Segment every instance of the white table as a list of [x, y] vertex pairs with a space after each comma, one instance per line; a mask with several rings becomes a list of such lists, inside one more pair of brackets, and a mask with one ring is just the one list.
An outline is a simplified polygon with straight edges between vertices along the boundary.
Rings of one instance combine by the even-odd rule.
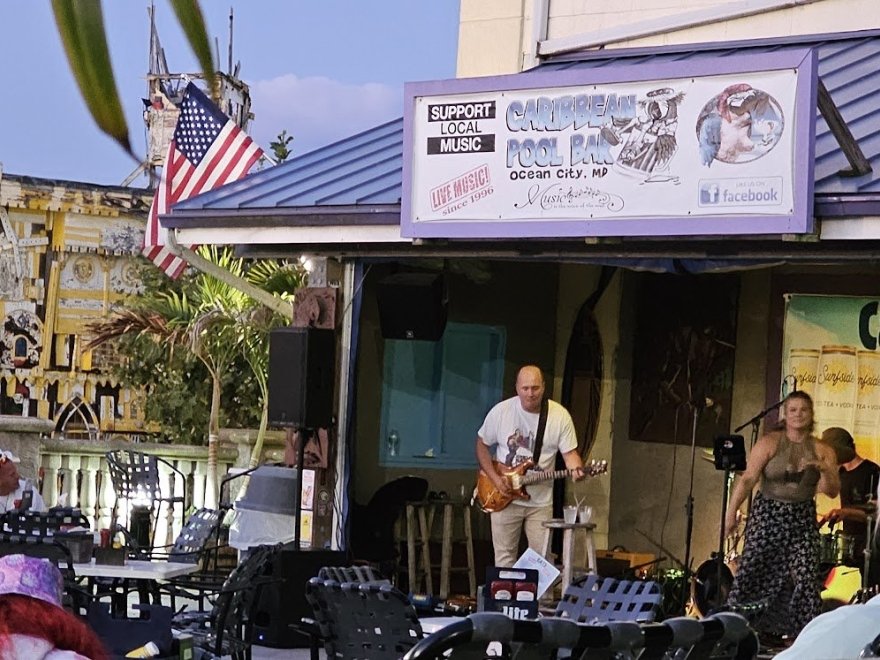
[[199, 563], [191, 563], [139, 560], [127, 560], [125, 565], [96, 564], [94, 559], [87, 563], [73, 563], [74, 574], [78, 577], [97, 577], [142, 580], [164, 580], [196, 572], [199, 568]]
[[[198, 563], [191, 563], [139, 560], [127, 560], [124, 565], [97, 564], [94, 559], [87, 563], [73, 563], [74, 574], [78, 577], [88, 578], [90, 589], [94, 578], [104, 578], [124, 581], [115, 585], [124, 585], [127, 580], [137, 581], [139, 596], [141, 603], [148, 603], [150, 590], [149, 583], [158, 580], [166, 580], [195, 572], [199, 569]], [[117, 592], [114, 585], [113, 591], [110, 595], [113, 613], [125, 612], [127, 608], [127, 592], [124, 587], [121, 593]]]

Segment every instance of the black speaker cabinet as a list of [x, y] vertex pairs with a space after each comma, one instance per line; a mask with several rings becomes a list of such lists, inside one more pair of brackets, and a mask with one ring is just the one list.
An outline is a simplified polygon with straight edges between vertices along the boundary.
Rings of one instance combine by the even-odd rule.
[[266, 574], [272, 578], [262, 589], [254, 614], [253, 640], [256, 645], [280, 648], [308, 647], [308, 638], [292, 629], [289, 624], [300, 624], [303, 617], [313, 617], [313, 613], [305, 598], [305, 584], [310, 578], [315, 577], [322, 566], [344, 566], [348, 564], [346, 553], [340, 551], [322, 550], [296, 550], [292, 548], [280, 551]]
[[321, 428], [330, 426], [332, 418], [335, 363], [335, 334], [333, 330], [312, 328], [291, 328], [286, 327], [271, 331], [269, 347], [269, 398], [268, 415], [270, 424], [287, 427]]
[[442, 337], [447, 321], [447, 299], [445, 281], [442, 275], [423, 273], [400, 273], [379, 280], [377, 294], [381, 330], [384, 338], [395, 339], [411, 339], [437, 341]]

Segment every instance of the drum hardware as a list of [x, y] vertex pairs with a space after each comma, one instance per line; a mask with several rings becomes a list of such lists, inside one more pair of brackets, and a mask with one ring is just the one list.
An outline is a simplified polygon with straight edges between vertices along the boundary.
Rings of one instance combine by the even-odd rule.
[[864, 563], [862, 571], [862, 590], [870, 588], [869, 582], [872, 576], [871, 568], [872, 559], [875, 549], [880, 546], [877, 545], [880, 540], [877, 535], [876, 521], [876, 499], [867, 503], [873, 507], [873, 511], [868, 511], [866, 518], [866, 542], [864, 552]]
[[826, 565], [835, 566], [846, 565], [852, 565], [855, 559], [855, 537], [838, 531], [835, 532], [820, 534], [819, 565]]
[[636, 531], [644, 537], [646, 541], [662, 552], [665, 552], [674, 563], [677, 564], [680, 569], [684, 570], [684, 562], [673, 554], [667, 547], [656, 541], [649, 536], [637, 527], [636, 526]]
[[695, 572], [691, 582], [691, 597], [698, 613], [702, 617], [708, 616], [725, 604], [733, 583], [733, 573], [725, 563], [720, 555], [713, 553], [711, 558], [700, 565]]

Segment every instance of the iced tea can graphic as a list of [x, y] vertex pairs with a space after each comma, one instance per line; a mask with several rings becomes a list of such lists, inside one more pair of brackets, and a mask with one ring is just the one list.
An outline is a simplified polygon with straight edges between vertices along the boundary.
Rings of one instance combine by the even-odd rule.
[[794, 382], [798, 391], [804, 391], [812, 397], [815, 397], [816, 382], [820, 352], [818, 349], [800, 348], [791, 348], [789, 354], [789, 363], [786, 375], [794, 378]]
[[873, 351], [857, 350], [858, 388], [853, 429], [852, 434], [855, 440], [858, 453], [862, 456], [876, 462], [880, 456], [880, 438], [878, 434], [880, 430], [880, 353]]
[[842, 427], [850, 431], [853, 426], [858, 387], [856, 347], [837, 345], [823, 345], [819, 357], [816, 381], [816, 391], [814, 399], [814, 414], [817, 430], [820, 431], [830, 427]]

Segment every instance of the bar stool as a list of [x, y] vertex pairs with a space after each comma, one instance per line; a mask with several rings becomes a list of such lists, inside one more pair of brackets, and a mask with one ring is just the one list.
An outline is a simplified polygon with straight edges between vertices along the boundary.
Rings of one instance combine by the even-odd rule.
[[[443, 518], [440, 573], [440, 586], [439, 597], [444, 600], [449, 597], [450, 576], [452, 572], [466, 572], [469, 580], [469, 595], [474, 596], [476, 591], [471, 519], [471, 504], [466, 501], [441, 501], [443, 508]], [[465, 545], [466, 565], [462, 566], [452, 566], [453, 544], [461, 544]], [[456, 536], [456, 517], [461, 519], [462, 536]]]
[[407, 576], [409, 591], [413, 593], [418, 593], [422, 577], [424, 577], [425, 591], [429, 595], [433, 594], [433, 585], [430, 552], [430, 532], [433, 524], [434, 508], [432, 503], [426, 501], [406, 502], [405, 513], [406, 539], [407, 549]]
[[571, 583], [574, 564], [574, 549], [575, 531], [580, 530], [585, 531], [586, 565], [587, 572], [597, 573], [597, 565], [592, 533], [597, 524], [591, 522], [581, 523], [582, 522], [567, 523], [560, 519], [552, 519], [541, 523], [546, 528], [542, 555], [547, 559], [551, 561], [551, 546], [552, 530], [557, 529], [563, 529], [562, 570], [561, 586], [563, 593]]
[[[436, 537], [434, 528], [436, 522], [442, 520], [440, 535], [441, 556], [439, 566], [440, 570], [439, 599], [448, 599], [452, 573], [466, 573], [469, 581], [470, 595], [476, 595], [476, 586], [472, 534], [471, 507], [470, 502], [447, 500], [430, 500], [417, 502], [408, 502], [405, 509], [408, 585], [411, 592], [418, 592], [424, 578], [425, 593], [433, 596], [434, 590], [430, 546], [431, 539]], [[464, 545], [466, 565], [452, 565], [455, 545]]]

